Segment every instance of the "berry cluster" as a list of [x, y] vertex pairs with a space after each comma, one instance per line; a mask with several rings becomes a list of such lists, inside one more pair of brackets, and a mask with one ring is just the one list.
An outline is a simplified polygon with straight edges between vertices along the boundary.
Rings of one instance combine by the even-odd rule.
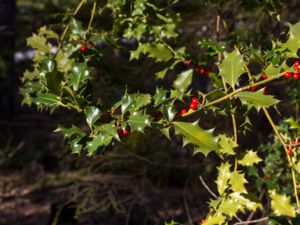
[[[203, 75], [208, 75], [210, 71], [209, 69], [206, 69], [202, 67], [196, 66], [195, 69], [196, 73], [205, 74]], [[192, 62], [187, 60], [185, 60], [184, 62], [183, 60], [183, 64], [186, 66], [188, 66], [192, 64]]]
[[95, 43], [94, 42], [90, 40], [86, 43], [84, 41], [82, 37], [79, 37], [77, 40], [77, 42], [81, 44], [80, 49], [79, 47], [79, 51], [83, 54], [85, 54], [89, 48], [90, 47], [94, 47], [95, 45]]
[[[199, 100], [199, 99], [195, 97], [194, 96], [191, 100], [189, 107], [191, 110], [196, 110], [198, 108]], [[188, 111], [188, 110], [184, 108], [184, 109], [181, 110], [181, 115], [183, 115], [187, 113]]]
[[295, 61], [293, 65], [294, 67], [294, 72], [286, 71], [284, 75], [287, 79], [292, 77], [295, 80], [299, 79], [300, 67], [300, 63], [299, 61]]

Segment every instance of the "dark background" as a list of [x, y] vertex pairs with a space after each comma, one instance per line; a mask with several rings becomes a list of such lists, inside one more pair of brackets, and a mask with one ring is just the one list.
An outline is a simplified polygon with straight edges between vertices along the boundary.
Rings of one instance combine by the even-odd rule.
[[[49, 112], [38, 112], [35, 107], [21, 106], [22, 97], [18, 93], [21, 73], [31, 68], [32, 51], [26, 47], [26, 39], [42, 25], [59, 23], [62, 14], [66, 8], [73, 8], [77, 1], [49, 0], [38, 1], [30, 0], [1, 0], [0, 5], [0, 211], [0, 225], [15, 224], [35, 224], [39, 225], [50, 224], [121, 225], [161, 224], [172, 219], [187, 224], [198, 224], [207, 212], [206, 205], [209, 195], [197, 177], [201, 174], [214, 191], [214, 170], [217, 160], [215, 156], [205, 158], [201, 155], [192, 156], [190, 147], [182, 149], [180, 137], [169, 142], [164, 136], [153, 130], [147, 130], [146, 134], [134, 133], [126, 141], [104, 155], [91, 157], [71, 155], [61, 136], [52, 132], [60, 122], [70, 122], [78, 118], [68, 112], [59, 111], [51, 115]], [[228, 21], [229, 27], [241, 41], [267, 44], [270, 39], [278, 36], [278, 27], [285, 26], [287, 22], [293, 23], [299, 21], [300, 11], [300, 1], [275, 2], [271, 5], [265, 4], [265, 1], [227, 1], [220, 14]], [[217, 10], [209, 4], [205, 6], [208, 1], [190, 1], [178, 1], [173, 10], [181, 13], [182, 21], [179, 26], [180, 36], [178, 43], [187, 46], [189, 54], [199, 59], [197, 43], [200, 38], [215, 38], [215, 21]], [[108, 84], [116, 88], [128, 85], [130, 90], [152, 91], [156, 81], [150, 67], [145, 71], [145, 65], [150, 65], [148, 60], [126, 64], [128, 54], [115, 56], [113, 52], [103, 62], [104, 70], [114, 73], [114, 79]], [[265, 138], [272, 130], [261, 121], [261, 116], [255, 114], [256, 125], [248, 139], [241, 141], [244, 146], [255, 148], [267, 141]], [[285, 95], [280, 87], [285, 83], [274, 83], [271, 92], [282, 99]], [[205, 89], [209, 84], [207, 80], [197, 80], [194, 85], [200, 89]], [[277, 11], [281, 16], [281, 24], [270, 15], [270, 10]], [[230, 130], [230, 123], [220, 120], [218, 125], [226, 128], [225, 132]], [[285, 114], [294, 113], [294, 109], [287, 109], [286, 105], [281, 105]], [[224, 31], [219, 38], [227, 38]]]

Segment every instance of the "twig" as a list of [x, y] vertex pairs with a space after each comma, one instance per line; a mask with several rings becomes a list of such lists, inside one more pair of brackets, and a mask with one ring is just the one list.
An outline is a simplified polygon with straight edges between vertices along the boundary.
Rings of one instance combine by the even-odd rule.
[[235, 223], [234, 225], [247, 225], [248, 224], [261, 222], [269, 219], [267, 218], [269, 217], [264, 217], [264, 218], [248, 221], [244, 221]]
[[87, 32], [89, 32], [91, 28], [91, 27], [94, 17], [96, 9], [96, 4], [97, 6], [96, 0], [93, 4], [93, 7], [91, 17], [89, 22], [88, 27], [86, 31]]
[[199, 178], [202, 184], [207, 190], [214, 198], [217, 198], [216, 194], [209, 188], [203, 179], [202, 176], [199, 176]]

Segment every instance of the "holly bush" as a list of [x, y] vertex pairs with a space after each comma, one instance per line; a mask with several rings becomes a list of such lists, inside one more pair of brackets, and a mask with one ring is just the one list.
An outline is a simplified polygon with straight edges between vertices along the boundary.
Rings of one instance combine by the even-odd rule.
[[[218, 156], [220, 164], [216, 169], [214, 188], [209, 187], [202, 181], [212, 199], [207, 204], [208, 214], [200, 223], [208, 225], [235, 224], [246, 224], [269, 221], [269, 224], [299, 224], [299, 212], [300, 206], [298, 194], [300, 173], [299, 140], [300, 125], [298, 108], [299, 104], [298, 92], [300, 67], [297, 54], [300, 42], [300, 22], [286, 25], [280, 22], [279, 12], [282, 5], [280, 1], [241, 1], [238, 7], [245, 9], [261, 8], [261, 13], [267, 13], [279, 29], [277, 37], [267, 30], [255, 36], [247, 26], [234, 28], [229, 24], [232, 19], [222, 12], [225, 1], [200, 1], [203, 7], [212, 7], [216, 12], [216, 21], [215, 30], [211, 36], [197, 40], [198, 53], [189, 53], [188, 46], [180, 44], [181, 33], [178, 27], [183, 22], [181, 16], [173, 9], [182, 3], [175, 1], [126, 0], [89, 1], [81, 0], [75, 10], [67, 10], [62, 19], [62, 23], [51, 27], [41, 27], [38, 32], [27, 39], [27, 44], [36, 51], [33, 61], [33, 68], [23, 73], [21, 90], [24, 104], [34, 104], [41, 110], [47, 109], [52, 112], [62, 110], [78, 115], [78, 121], [74, 121], [71, 125], [62, 124], [54, 131], [62, 134], [67, 141], [73, 154], [86, 154], [90, 156], [100, 154], [115, 145], [120, 144], [134, 132], [143, 132], [152, 129], [159, 131], [170, 140], [177, 136], [182, 137], [183, 146], [188, 145], [193, 146], [194, 154], [201, 154], [205, 157]], [[117, 78], [114, 73], [118, 68], [111, 68], [104, 71], [100, 67], [111, 67], [120, 54], [125, 54], [128, 60], [120, 63], [130, 63], [135, 66], [131, 79], [138, 79], [147, 69], [151, 71], [157, 82], [156, 92], [152, 92], [140, 86], [136, 93], [125, 87], [115, 88], [111, 86], [115, 79], [126, 83], [122, 76]], [[265, 123], [273, 129], [269, 144], [265, 144], [257, 149], [243, 149], [240, 141], [248, 138], [252, 131], [251, 117], [253, 113], [263, 114]], [[291, 98], [279, 99], [271, 93], [270, 86], [278, 81], [293, 86], [287, 96], [294, 96], [289, 104], [293, 104], [295, 108], [286, 116], [281, 115], [280, 106]], [[209, 83], [204, 91], [194, 86], [194, 81], [200, 77], [205, 77]], [[231, 122], [231, 131], [214, 128], [220, 119]], [[260, 218], [253, 220], [254, 212], [263, 212]], [[81, 19], [88, 13], [89, 21]], [[210, 122], [203, 115], [209, 115]], [[86, 126], [81, 123], [81, 119], [85, 121]], [[258, 193], [265, 193], [263, 198]], [[218, 193], [212, 192], [215, 187]], [[112, 60], [110, 65], [106, 59]]]

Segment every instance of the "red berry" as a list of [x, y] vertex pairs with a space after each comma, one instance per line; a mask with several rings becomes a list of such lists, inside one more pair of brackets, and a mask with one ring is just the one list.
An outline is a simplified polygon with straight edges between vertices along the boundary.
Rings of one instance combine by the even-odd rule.
[[129, 132], [126, 128], [124, 131], [123, 129], [123, 134], [124, 136], [128, 136], [129, 134]]
[[265, 95], [269, 93], [269, 87], [264, 87], [263, 92]]
[[188, 112], [187, 109], [182, 109], [181, 111], [181, 115], [183, 115], [187, 113]]
[[200, 103], [199, 102], [198, 98], [194, 97], [191, 99], [192, 104], [193, 103], [196, 104]]
[[205, 74], [206, 73], [205, 69], [202, 68], [200, 71], [201, 74]]
[[293, 152], [291, 148], [288, 148], [287, 151], [288, 155], [290, 155], [291, 156]]
[[293, 79], [296, 80], [299, 78], [299, 73], [294, 73], [293, 75]]
[[197, 73], [201, 73], [201, 69], [197, 67], [195, 68], [197, 69], [195, 69]]
[[80, 48], [80, 52], [84, 54], [85, 52], [86, 54], [87, 49], [86, 45], [82, 45]]
[[256, 92], [258, 88], [257, 86], [254, 86], [250, 87], [251, 92]]
[[197, 108], [197, 104], [196, 104], [192, 102], [190, 105], [190, 109], [196, 110]]
[[295, 61], [294, 63], [294, 67], [298, 67], [300, 65], [299, 61]]
[[185, 60], [183, 63], [185, 64], [183, 65], [190, 65], [190, 61]]
[[291, 143], [293, 144], [291, 145], [297, 145], [298, 143], [298, 141], [297, 140], [293, 140]]
[[292, 74], [292, 73], [288, 71], [287, 72], [286, 71], [284, 75], [285, 77], [286, 78], [290, 78]]
[[263, 79], [268, 79], [268, 75], [266, 74], [262, 74], [261, 77]]
[[206, 222], [205, 218], [204, 220], [203, 218], [201, 221], [201, 224], [205, 224]]

